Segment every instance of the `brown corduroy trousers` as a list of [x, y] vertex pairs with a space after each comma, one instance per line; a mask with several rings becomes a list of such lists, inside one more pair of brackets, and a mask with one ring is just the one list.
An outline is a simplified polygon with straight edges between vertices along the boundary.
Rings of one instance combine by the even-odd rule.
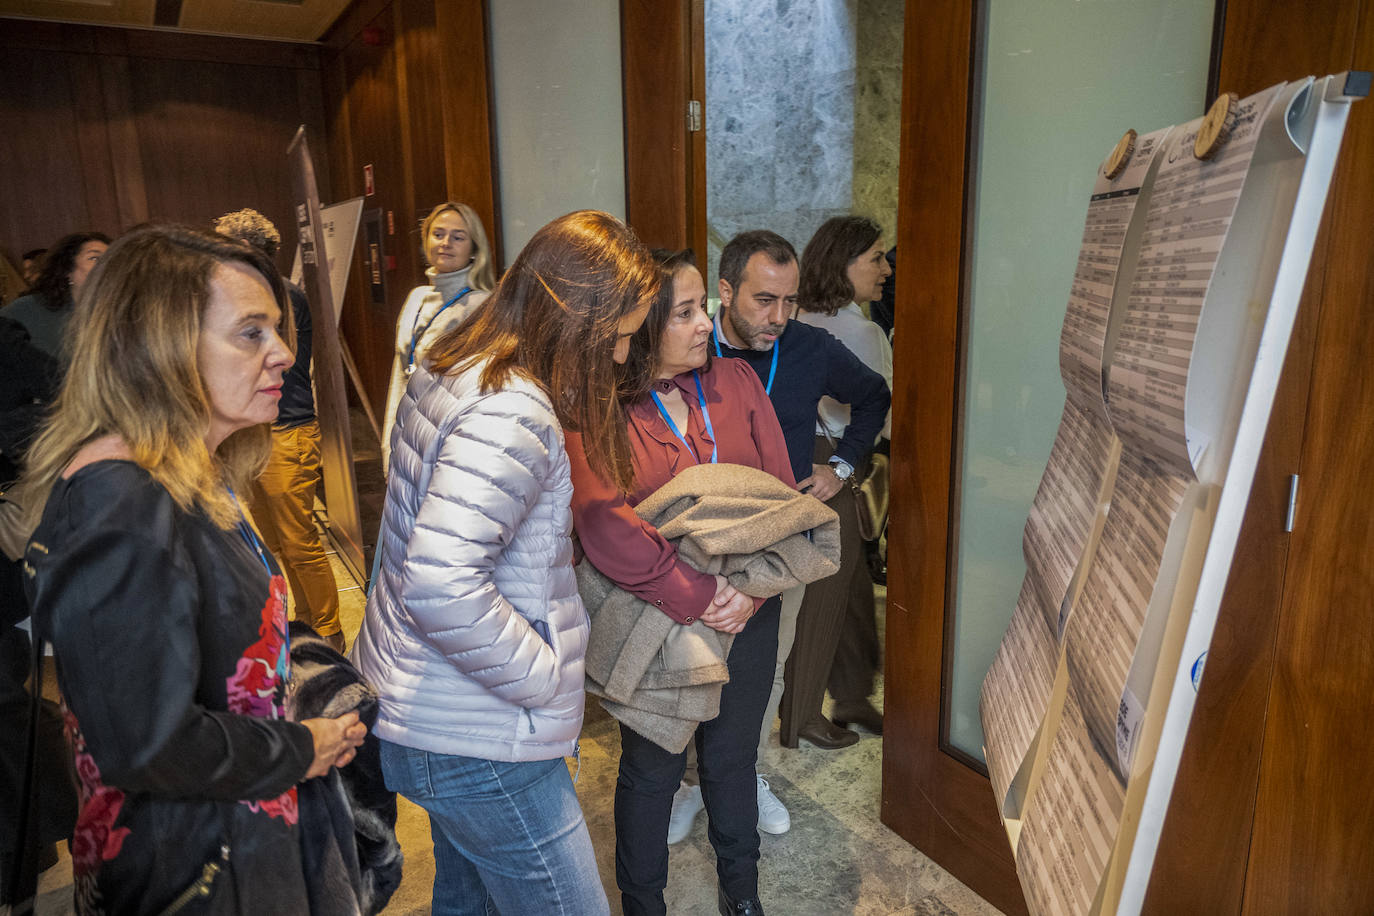
[[[838, 573], [808, 585], [798, 616], [795, 642], [786, 666], [785, 687], [780, 708], [781, 723], [780, 740], [784, 746], [796, 746], [797, 732], [820, 713], [827, 686], [835, 700], [863, 700], [872, 693], [873, 679], [879, 664], [873, 586], [864, 557], [862, 540], [859, 536], [853, 490], [846, 484], [827, 503], [840, 517], [842, 554]], [[814, 453], [815, 463], [826, 462], [834, 450], [825, 438], [817, 437]]]

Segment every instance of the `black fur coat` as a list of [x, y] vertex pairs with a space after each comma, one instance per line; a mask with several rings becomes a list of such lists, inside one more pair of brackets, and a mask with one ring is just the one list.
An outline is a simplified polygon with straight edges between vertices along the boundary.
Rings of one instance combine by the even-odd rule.
[[[397, 802], [395, 793], [386, 790], [381, 771], [378, 741], [371, 731], [377, 717], [377, 694], [355, 667], [304, 623], [292, 622], [290, 628], [292, 674], [287, 707], [294, 722], [317, 717], [337, 717], [355, 709], [370, 731], [353, 762], [326, 777], [305, 782], [299, 787], [303, 852], [312, 916], [360, 912], [369, 916], [382, 911], [401, 881], [403, 858], [395, 833]], [[353, 848], [343, 848], [336, 838], [353, 833]]]

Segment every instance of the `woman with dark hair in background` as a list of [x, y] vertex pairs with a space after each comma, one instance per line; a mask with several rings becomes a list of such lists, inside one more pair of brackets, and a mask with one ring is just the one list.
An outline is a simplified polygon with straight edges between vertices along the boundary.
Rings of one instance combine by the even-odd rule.
[[349, 763], [366, 732], [355, 713], [294, 723], [285, 715], [290, 668], [284, 578], [244, 517], [236, 495], [266, 460], [284, 370], [292, 363], [292, 329], [280, 276], [265, 255], [221, 236], [180, 227], [151, 226], [125, 236], [111, 248], [79, 303], [70, 346], [70, 367], [50, 420], [29, 453], [27, 476], [35, 491], [50, 494], [25, 559], [36, 633], [52, 643], [80, 785], [80, 810], [72, 843], [77, 912], [162, 912], [189, 904], [214, 913], [304, 913], [312, 907], [302, 861], [298, 783]]
[[378, 734], [386, 784], [428, 811], [436, 864], [434, 914], [605, 914], [608, 910], [589, 834], [563, 757], [575, 754], [584, 710], [584, 658], [589, 626], [572, 567], [571, 475], [563, 431], [578, 430], [590, 468], [617, 483], [632, 480], [630, 448], [616, 390], [616, 371], [661, 282], [648, 252], [624, 224], [604, 212], [578, 211], [551, 222], [532, 236], [485, 307], [435, 343], [426, 364], [417, 364], [396, 413], [394, 444], [379, 546], [380, 570], [353, 653], [359, 669], [379, 690]]
[[[711, 327], [703, 282], [689, 251], [658, 254], [668, 281], [631, 344], [624, 395], [634, 467], [633, 484], [607, 476], [582, 455], [589, 450], [586, 436], [568, 435], [574, 486], [573, 508], [579, 539], [589, 561], [615, 585], [652, 604], [679, 624], [689, 626], [698, 619], [712, 629], [735, 635], [728, 656], [729, 681], [721, 692], [718, 716], [695, 730], [701, 793], [710, 821], [710, 839], [717, 856], [719, 912], [759, 914], [756, 755], [758, 736], [772, 683], [780, 605], [778, 597], [751, 599], [721, 577], [701, 573], [678, 557], [677, 549], [633, 509], [682, 470], [703, 463], [739, 464], [768, 472], [792, 488], [795, 484], [785, 442], [772, 406], [752, 368], [738, 359], [711, 360], [708, 344]], [[663, 893], [668, 877], [668, 829], [673, 798], [684, 772], [686, 751], [674, 754], [622, 722], [620, 760], [615, 802], [617, 880], [626, 916], [666, 913]]]
[[474, 210], [466, 204], [448, 201], [433, 208], [421, 225], [422, 251], [431, 285], [418, 286], [412, 290], [398, 317], [394, 356], [381, 435], [384, 476], [389, 469], [392, 431], [397, 409], [410, 376], [423, 361], [434, 342], [458, 325], [487, 299], [496, 284], [490, 248], [482, 222]]
[[[787, 668], [783, 710], [784, 720], [804, 724], [821, 713], [821, 702], [827, 687], [834, 702], [831, 719], [840, 729], [855, 723], [876, 734], [882, 733], [882, 717], [869, 700], [880, 661], [873, 585], [859, 532], [852, 488], [844, 486], [829, 502], [840, 517], [842, 544], [841, 570], [834, 576], [808, 586], [799, 615], [797, 639]], [[883, 282], [890, 274], [879, 224], [862, 216], [840, 216], [825, 221], [809, 241], [801, 257], [798, 320], [829, 331], [869, 368], [882, 375], [892, 390], [892, 350], [885, 333], [863, 313], [858, 303], [880, 298]], [[850, 408], [827, 397], [820, 400], [815, 453], [829, 455], [849, 424]], [[890, 438], [890, 410], [880, 438]]]
[[24, 325], [34, 346], [53, 357], [61, 358], [66, 329], [73, 307], [88, 276], [108, 247], [110, 239], [100, 232], [80, 232], [63, 237], [48, 251], [37, 279], [26, 294], [0, 310], [0, 315]]

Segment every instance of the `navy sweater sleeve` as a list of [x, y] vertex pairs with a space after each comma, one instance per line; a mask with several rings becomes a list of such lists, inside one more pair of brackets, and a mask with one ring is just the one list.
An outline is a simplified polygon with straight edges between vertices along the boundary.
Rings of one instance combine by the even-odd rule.
[[857, 469], [872, 450], [884, 424], [891, 397], [883, 376], [864, 365], [841, 341], [824, 331], [825, 364], [827, 372], [825, 393], [836, 400], [850, 406], [850, 422], [836, 448], [836, 455]]

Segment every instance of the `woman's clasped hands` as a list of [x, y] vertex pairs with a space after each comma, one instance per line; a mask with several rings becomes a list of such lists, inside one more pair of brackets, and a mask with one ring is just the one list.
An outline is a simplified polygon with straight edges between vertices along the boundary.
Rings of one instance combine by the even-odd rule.
[[709, 627], [725, 633], [738, 634], [756, 611], [754, 599], [739, 591], [722, 576], [715, 576], [717, 591], [707, 608], [700, 616], [700, 621]]

